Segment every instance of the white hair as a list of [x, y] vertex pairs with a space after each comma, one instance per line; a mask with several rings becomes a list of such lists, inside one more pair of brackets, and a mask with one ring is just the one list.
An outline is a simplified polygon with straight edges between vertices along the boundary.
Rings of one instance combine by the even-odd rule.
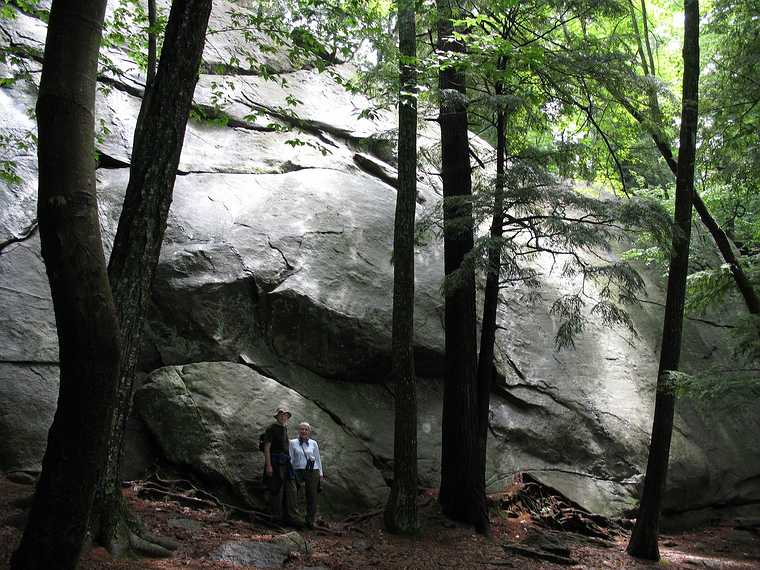
[[299, 430], [302, 427], [306, 427], [311, 433], [311, 429], [312, 429], [309, 423], [307, 422], [301, 422], [298, 426]]

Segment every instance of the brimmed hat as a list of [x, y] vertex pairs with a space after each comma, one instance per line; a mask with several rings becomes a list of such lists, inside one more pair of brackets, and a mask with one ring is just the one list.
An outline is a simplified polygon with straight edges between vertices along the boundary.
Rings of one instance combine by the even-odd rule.
[[288, 418], [292, 417], [292, 414], [286, 409], [282, 407], [278, 407], [275, 412], [273, 417], [276, 418], [281, 413], [282, 413], [286, 414]]

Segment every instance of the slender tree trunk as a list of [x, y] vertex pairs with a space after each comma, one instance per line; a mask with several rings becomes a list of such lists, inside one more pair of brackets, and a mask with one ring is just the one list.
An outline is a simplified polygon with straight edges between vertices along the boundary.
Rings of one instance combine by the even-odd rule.
[[148, 57], [146, 75], [146, 82], [145, 91], [149, 90], [155, 78], [157, 57], [157, 35], [156, 26], [157, 22], [156, 13], [156, 4], [155, 0], [148, 0], [147, 4], [148, 10], [148, 22], [149, 26], [148, 33]]
[[164, 234], [187, 123], [205, 42], [205, 35], [212, 4], [211, 0], [175, 0], [172, 5], [157, 73], [152, 86], [146, 93], [136, 125], [129, 182], [109, 264], [108, 273], [119, 316], [122, 334], [122, 369], [119, 381], [114, 419], [108, 453], [108, 463], [98, 488], [99, 516], [95, 531], [99, 541], [117, 552], [124, 546], [124, 530], [119, 527], [121, 521], [119, 473], [126, 423], [131, 407], [135, 366], [140, 352], [145, 315]]
[[13, 556], [10, 567], [17, 570], [72, 569], [76, 567], [89, 521], [97, 480], [105, 463], [107, 439], [113, 411], [112, 403], [119, 371], [118, 322], [108, 282], [100, 232], [95, 184], [94, 107], [98, 54], [106, 1], [53, 1], [50, 13], [43, 68], [37, 105], [39, 178], [38, 215], [41, 244], [52, 295], [59, 343], [60, 383], [58, 405], [52, 426], [30, 515], [20, 546]]
[[[474, 247], [472, 208], [470, 198], [472, 193], [466, 100], [465, 74], [454, 67], [440, 70], [439, 81], [441, 100], [440, 116], [442, 155], [442, 175], [444, 202], [444, 262], [447, 281], [445, 299], [445, 348], [447, 365], [445, 378], [442, 419], [442, 454], [440, 503], [445, 514], [453, 519], [473, 524], [479, 532], [488, 533], [488, 521], [485, 493], [485, 468], [479, 449], [479, 412], [477, 382], [477, 351], [474, 271], [471, 262], [465, 260]], [[438, 0], [438, 51], [443, 55], [464, 51], [464, 46], [453, 38], [451, 1]]]
[[392, 375], [395, 385], [394, 479], [384, 515], [385, 527], [390, 532], [409, 534], [417, 531], [417, 408], [413, 351], [414, 277], [414, 236], [416, 197], [416, 153], [417, 121], [416, 88], [416, 45], [415, 0], [399, 0], [398, 9], [399, 28], [400, 70], [398, 168], [399, 176], [394, 228], [394, 278], [392, 352]]
[[650, 74], [646, 57], [643, 44], [642, 36], [640, 32], [635, 7], [632, 0], [629, 0], [629, 5], [631, 16], [631, 23], [633, 31], [637, 41], [637, 49], [639, 56], [642, 69], [645, 76], [651, 75]]
[[651, 45], [647, 12], [646, 5], [646, 0], [642, 0], [640, 1], [642, 16], [643, 34], [649, 62], [649, 68], [652, 76], [656, 78], [657, 73], [653, 56], [653, 51]]
[[684, 0], [685, 19], [683, 95], [676, 191], [675, 218], [676, 230], [673, 237], [673, 247], [668, 278], [666, 303], [657, 386], [654, 420], [645, 483], [636, 524], [627, 551], [633, 556], [653, 560], [659, 560], [658, 538], [659, 520], [666, 480], [674, 416], [675, 400], [669, 374], [679, 370], [691, 225], [698, 110], [699, 52], [699, 8], [697, 0]]
[[[478, 434], [479, 442], [479, 452], [485, 467], [487, 448], [488, 424], [490, 408], [490, 393], [492, 386], [496, 333], [500, 270], [501, 264], [501, 241], [505, 216], [504, 206], [505, 164], [506, 147], [505, 116], [504, 108], [500, 106], [497, 111], [496, 135], [497, 139], [497, 169], [494, 200], [494, 211], [490, 233], [492, 241], [488, 248], [488, 264], [482, 315], [480, 351], [478, 359], [478, 396], [480, 425]], [[500, 81], [495, 90], [497, 97], [503, 94], [503, 87]], [[500, 70], [504, 69], [503, 57], [498, 66]]]
[[[701, 197], [695, 190], [692, 195], [694, 208], [716, 244], [724, 260], [728, 265], [740, 293], [750, 314], [756, 315], [760, 313], [760, 298], [741, 265], [737, 255], [727, 235], [709, 211]], [[649, 133], [657, 148], [665, 160], [673, 174], [677, 176], [678, 165], [671, 148], [670, 144], [661, 131], [662, 116], [655, 88], [649, 88], [650, 108], [650, 118], [645, 117], [629, 102], [623, 94], [616, 94], [617, 98], [623, 106]], [[645, 35], [647, 29], [645, 4], [643, 0], [641, 4], [645, 23]], [[653, 63], [651, 48], [647, 43], [647, 49], [652, 67]], [[648, 66], [644, 60], [641, 66], [646, 76]]]

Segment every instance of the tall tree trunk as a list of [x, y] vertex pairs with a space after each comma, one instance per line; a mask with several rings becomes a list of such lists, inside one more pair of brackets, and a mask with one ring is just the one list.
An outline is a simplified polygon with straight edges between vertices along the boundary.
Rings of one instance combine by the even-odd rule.
[[[760, 313], [760, 299], [752, 283], [746, 274], [728, 237], [717, 221], [711, 214], [698, 192], [694, 191], [692, 195], [694, 208], [716, 244], [724, 260], [728, 265], [738, 289], [750, 314], [756, 315]], [[665, 160], [673, 174], [677, 176], [678, 166], [677, 161], [673, 155], [670, 143], [662, 132], [662, 115], [655, 88], [648, 87], [650, 103], [650, 116], [646, 117], [633, 106], [626, 98], [624, 94], [617, 93], [616, 97], [623, 106], [649, 133], [657, 148]], [[648, 26], [647, 22], [645, 1], [641, 0], [641, 6], [645, 24], [645, 37], [647, 41], [647, 50], [652, 68], [652, 75], [654, 76], [653, 59], [647, 35]], [[647, 76], [648, 67], [642, 53], [642, 69]], [[639, 30], [635, 27], [637, 35]]]
[[685, 24], [684, 46], [683, 50], [684, 66], [682, 110], [676, 189], [675, 218], [676, 230], [673, 237], [673, 247], [668, 278], [666, 302], [658, 377], [654, 418], [645, 483], [636, 524], [628, 546], [628, 552], [633, 556], [653, 560], [659, 560], [658, 538], [659, 520], [666, 480], [674, 416], [675, 401], [670, 373], [678, 371], [680, 359], [691, 225], [698, 110], [699, 52], [699, 6], [697, 0], [684, 0]]
[[[497, 320], [499, 285], [501, 261], [501, 241], [505, 216], [504, 207], [505, 164], [506, 147], [505, 114], [503, 107], [498, 103], [496, 131], [497, 143], [497, 168], [494, 199], [494, 210], [490, 234], [492, 241], [488, 248], [488, 263], [482, 315], [480, 350], [478, 360], [478, 413], [480, 420], [478, 436], [479, 442], [479, 450], [484, 467], [486, 458], [489, 414], [490, 408], [490, 392], [492, 387]], [[503, 83], [497, 82], [495, 90], [497, 98], [503, 94]], [[497, 68], [503, 71], [505, 63], [501, 57]]]
[[629, 5], [631, 17], [631, 24], [637, 43], [637, 49], [639, 56], [642, 69], [645, 76], [649, 76], [650, 74], [645, 52], [641, 33], [639, 29], [638, 20], [635, 7], [633, 1], [629, 0]]
[[[449, 518], [473, 524], [479, 532], [488, 533], [488, 521], [485, 493], [485, 466], [479, 452], [479, 412], [477, 382], [477, 362], [474, 273], [472, 263], [465, 260], [474, 247], [471, 197], [472, 191], [469, 152], [465, 73], [453, 67], [440, 70], [439, 83], [441, 94], [440, 118], [442, 157], [442, 175], [444, 202], [444, 268], [447, 281], [444, 310], [446, 366], [442, 419], [442, 453], [440, 501], [443, 511]], [[438, 50], [442, 55], [464, 51], [464, 46], [453, 38], [451, 1], [438, 0]]]
[[409, 534], [417, 531], [417, 408], [413, 351], [414, 279], [414, 236], [416, 197], [416, 153], [417, 121], [416, 88], [416, 45], [415, 0], [400, 0], [398, 5], [400, 64], [398, 169], [399, 177], [394, 227], [394, 279], [392, 345], [392, 375], [395, 385], [394, 477], [384, 515], [385, 527], [390, 532]]
[[148, 55], [146, 75], [146, 80], [145, 91], [149, 90], [155, 78], [157, 57], [157, 32], [156, 27], [157, 23], [156, 10], [156, 0], [148, 0]]
[[41, 244], [52, 295], [59, 343], [60, 383], [59, 398], [30, 515], [20, 546], [13, 556], [10, 567], [17, 570], [71, 569], [76, 567], [89, 521], [97, 481], [105, 463], [107, 439], [113, 412], [113, 401], [119, 370], [118, 322], [108, 282], [99, 224], [95, 183], [94, 108], [98, 54], [106, 1], [54, 0], [50, 13], [43, 68], [37, 105], [39, 180], [38, 215]]
[[647, 12], [646, 5], [646, 0], [641, 0], [640, 3], [642, 15], [643, 34], [649, 62], [649, 68], [652, 76], [656, 78], [657, 73], [653, 56], [653, 51], [651, 45]]
[[175, 0], [172, 5], [157, 73], [151, 88], [146, 92], [135, 129], [130, 177], [108, 268], [108, 273], [119, 316], [122, 334], [122, 369], [119, 381], [114, 419], [108, 453], [108, 465], [98, 487], [99, 517], [95, 530], [99, 541], [118, 552], [124, 545], [124, 529], [119, 529], [121, 496], [119, 481], [119, 469], [127, 420], [131, 405], [135, 367], [140, 351], [145, 315], [164, 234], [187, 123], [205, 42], [205, 35], [212, 4], [211, 0]]

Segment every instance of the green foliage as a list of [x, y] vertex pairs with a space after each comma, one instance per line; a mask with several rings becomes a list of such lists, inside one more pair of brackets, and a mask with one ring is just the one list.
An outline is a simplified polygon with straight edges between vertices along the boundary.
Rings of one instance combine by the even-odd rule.
[[[0, 130], [0, 182], [11, 188], [17, 187], [24, 182], [19, 172], [18, 159], [22, 156], [36, 153], [37, 143], [36, 135], [32, 130], [13, 128], [2, 126]], [[33, 88], [32, 70], [27, 59], [30, 54], [26, 46], [9, 43], [0, 48], [0, 61], [8, 75], [0, 78], [0, 89], [24, 88], [24, 84]], [[38, 2], [32, 0], [6, 1], [0, 4], [0, 20], [14, 20], [20, 11], [21, 12], [46, 20], [48, 12], [38, 7]], [[26, 111], [30, 118], [34, 118], [34, 109], [30, 108]]]
[[696, 314], [704, 314], [708, 308], [724, 302], [728, 293], [732, 292], [735, 287], [733, 278], [729, 266], [725, 264], [718, 268], [698, 271], [689, 275], [687, 279], [687, 289], [686, 312]]
[[[601, 199], [581, 194], [560, 183], [543, 167], [543, 153], [527, 154], [524, 158], [512, 160], [505, 174], [504, 199], [506, 210], [503, 236], [499, 239], [484, 235], [477, 239], [472, 253], [466, 260], [467, 266], [483, 271], [493, 271], [488, 266], [488, 251], [495, 246], [501, 250], [501, 265], [498, 269], [501, 288], [539, 288], [546, 272], [556, 272], [574, 291], [563, 295], [552, 301], [550, 311], [560, 322], [555, 338], [556, 349], [572, 348], [592, 316], [606, 326], [621, 327], [635, 335], [634, 323], [623, 305], [637, 303], [645, 282], [629, 263], [617, 260], [609, 252], [610, 243], [624, 239], [625, 232], [644, 230], [662, 244], [669, 241], [671, 224], [669, 214], [656, 203], [645, 199]], [[471, 203], [477, 226], [488, 221], [492, 213], [494, 180], [480, 186]], [[422, 218], [418, 231], [442, 231], [441, 208]], [[457, 271], [448, 276], [443, 288], [445, 294], [459, 286], [465, 271]], [[466, 222], [453, 220], [451, 229], [469, 231]], [[458, 197], [452, 204], [461, 207], [464, 199]], [[534, 301], [542, 298], [534, 295]]]
[[[102, 47], [118, 49], [126, 52], [130, 59], [136, 63], [144, 72], [147, 68], [148, 62], [148, 38], [149, 32], [155, 33], [157, 40], [157, 58], [159, 60], [163, 37], [163, 33], [168, 19], [168, 14], [157, 4], [156, 25], [150, 28], [147, 10], [143, 2], [139, 0], [119, 0], [118, 6], [105, 21], [103, 37], [101, 43]], [[119, 67], [108, 56], [105, 50], [101, 49], [99, 55], [101, 68], [107, 69], [116, 75], [120, 75]]]
[[739, 367], [732, 369], [719, 369], [697, 374], [671, 373], [670, 385], [677, 397], [690, 400], [706, 408], [734, 413], [739, 409], [754, 411], [760, 396], [760, 369], [749, 364], [745, 367]]
[[219, 127], [224, 127], [228, 125], [230, 118], [228, 114], [216, 107], [210, 107], [196, 104], [192, 106], [190, 113], [190, 120]]
[[704, 35], [707, 62], [703, 76], [703, 148], [702, 163], [705, 200], [729, 234], [747, 252], [760, 251], [760, 197], [757, 190], [760, 179], [760, 87], [756, 79], [760, 74], [760, 25], [757, 18], [760, 8], [759, 0], [716, 0], [712, 5]]
[[41, 7], [39, 0], [3, 0], [0, 4], [0, 19], [12, 20], [16, 18], [18, 11], [27, 14], [47, 22], [49, 15], [49, 10]]
[[37, 144], [37, 137], [31, 130], [8, 129], [4, 129], [0, 131], [0, 180], [6, 185], [12, 188], [21, 184], [23, 180], [19, 174], [17, 160], [19, 156], [32, 154], [36, 152]]

